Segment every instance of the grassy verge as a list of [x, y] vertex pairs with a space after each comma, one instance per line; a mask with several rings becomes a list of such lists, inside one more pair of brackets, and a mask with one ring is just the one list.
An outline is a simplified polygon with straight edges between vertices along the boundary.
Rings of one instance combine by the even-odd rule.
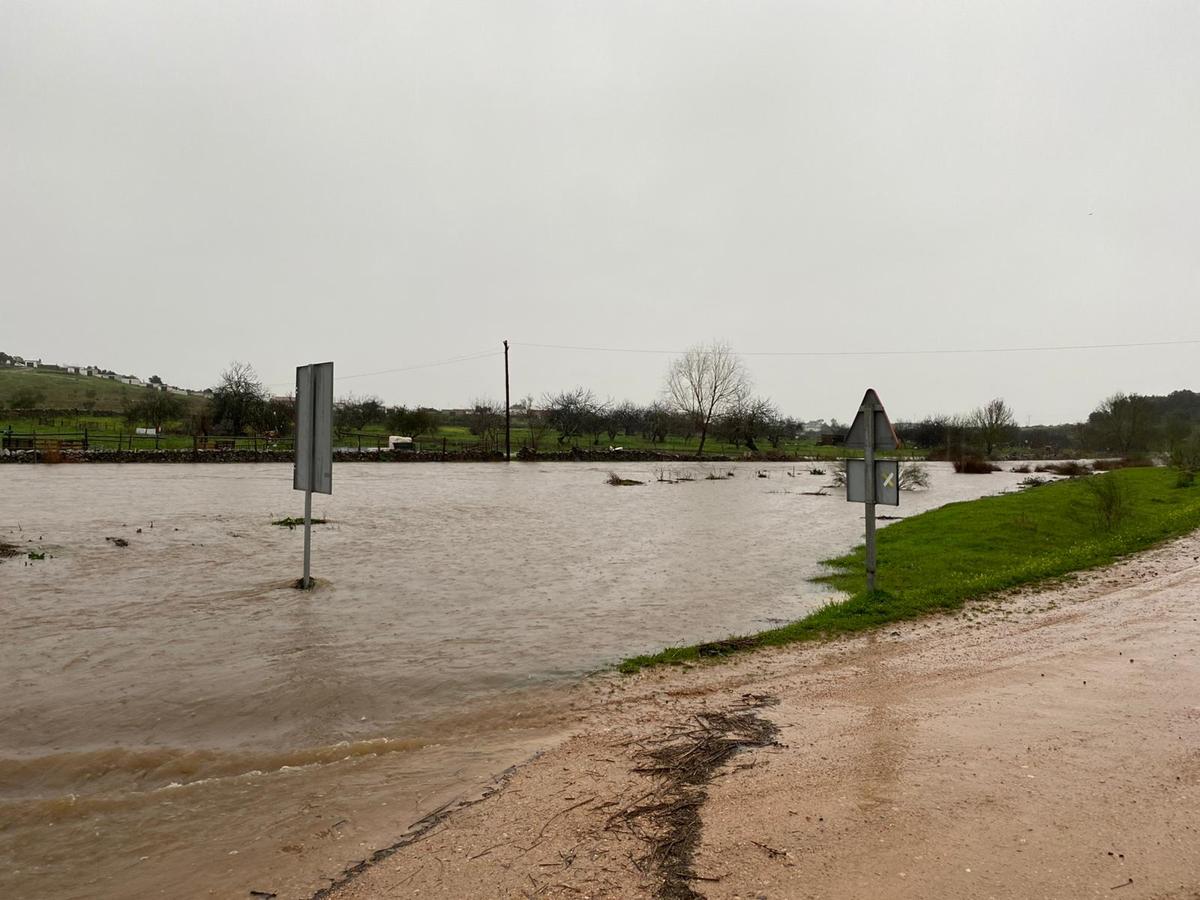
[[1018, 586], [1029, 585], [1111, 563], [1118, 558], [1200, 528], [1200, 486], [1176, 488], [1176, 473], [1163, 469], [1126, 469], [1091, 477], [1115, 480], [1125, 501], [1122, 517], [1111, 530], [1102, 524], [1096, 500], [1085, 479], [1062, 481], [1021, 492], [949, 505], [896, 523], [878, 532], [878, 592], [865, 593], [864, 548], [826, 562], [832, 573], [819, 579], [851, 595], [848, 599], [834, 602], [791, 624], [759, 633], [628, 658], [619, 667], [628, 674], [644, 667], [723, 656], [743, 650], [854, 633], [892, 622], [960, 608], [968, 600]]

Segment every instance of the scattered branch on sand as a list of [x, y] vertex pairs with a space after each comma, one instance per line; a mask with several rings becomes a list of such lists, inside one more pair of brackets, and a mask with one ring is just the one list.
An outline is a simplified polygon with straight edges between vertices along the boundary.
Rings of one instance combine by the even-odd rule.
[[758, 841], [752, 841], [753, 844], [766, 852], [770, 858], [783, 857], [787, 855], [787, 851], [774, 848]]
[[594, 801], [596, 797], [591, 797], [565, 808], [552, 816], [545, 822], [535, 838], [533, 843], [528, 847], [523, 849], [521, 856], [531, 851], [540, 844], [549, 825], [562, 816], [571, 811]]
[[607, 829], [626, 831], [647, 846], [645, 853], [631, 859], [640, 871], [656, 874], [661, 881], [656, 895], [665, 900], [697, 900], [700, 896], [691, 886], [692, 881], [718, 881], [718, 877], [698, 875], [693, 868], [694, 854], [699, 843], [702, 824], [700, 810], [707, 799], [707, 787], [731, 758], [743, 749], [773, 745], [778, 732], [777, 725], [759, 716], [758, 710], [777, 701], [767, 696], [746, 694], [740, 703], [726, 710], [701, 713], [671, 728], [664, 739], [646, 742], [657, 745], [638, 754], [642, 762], [634, 771], [654, 778], [654, 788], [608, 818]]

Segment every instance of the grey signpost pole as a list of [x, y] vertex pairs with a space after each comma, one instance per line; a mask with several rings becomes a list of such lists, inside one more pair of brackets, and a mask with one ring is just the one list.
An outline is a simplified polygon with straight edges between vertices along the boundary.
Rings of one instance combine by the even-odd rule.
[[305, 492], [304, 521], [303, 566], [303, 572], [301, 587], [306, 590], [311, 586], [311, 523], [312, 491], [310, 487]]
[[865, 445], [864, 449], [865, 477], [865, 526], [867, 591], [875, 592], [876, 573], [875, 480], [875, 418], [874, 409], [868, 408], [864, 403], [865, 419]]

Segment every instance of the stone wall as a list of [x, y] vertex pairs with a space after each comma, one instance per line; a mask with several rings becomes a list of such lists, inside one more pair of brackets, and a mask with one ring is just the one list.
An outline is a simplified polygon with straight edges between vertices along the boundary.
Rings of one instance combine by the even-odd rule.
[[[294, 459], [292, 451], [214, 450], [155, 450], [151, 449], [115, 450], [92, 449], [86, 450], [37, 451], [26, 450], [18, 451], [0, 451], [0, 463], [211, 463], [215, 464], [272, 462], [291, 463]], [[455, 450], [444, 453], [434, 450], [412, 451], [358, 451], [351, 449], [338, 449], [333, 457], [337, 463], [430, 462], [473, 462], [504, 461], [502, 451], [477, 449]], [[638, 450], [578, 449], [536, 453], [524, 448], [514, 456], [521, 461], [648, 462], [695, 462], [695, 455]], [[720, 455], [705, 455], [702, 460], [712, 462], [728, 462], [732, 457]]]

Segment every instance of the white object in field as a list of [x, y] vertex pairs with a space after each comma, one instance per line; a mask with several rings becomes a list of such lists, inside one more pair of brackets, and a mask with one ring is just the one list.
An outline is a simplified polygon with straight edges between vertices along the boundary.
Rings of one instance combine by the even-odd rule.
[[413, 443], [413, 437], [390, 435], [388, 441], [389, 449], [410, 449]]

